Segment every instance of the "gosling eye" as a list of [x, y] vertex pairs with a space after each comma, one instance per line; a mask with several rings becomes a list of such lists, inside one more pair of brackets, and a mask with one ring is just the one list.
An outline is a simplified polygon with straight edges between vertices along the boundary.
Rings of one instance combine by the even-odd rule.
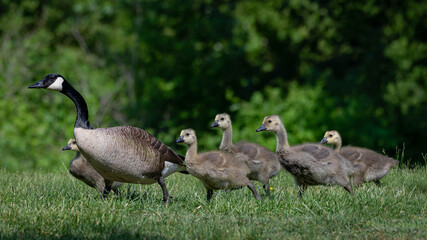
[[271, 123], [273, 121], [269, 120], [268, 119], [268, 123]]
[[222, 116], [221, 120], [223, 121], [224, 119]]
[[191, 134], [187, 133], [186, 132], [186, 136], [189, 136]]
[[76, 144], [76, 141], [71, 142], [74, 144]]
[[329, 137], [332, 137], [334, 135], [330, 134]]

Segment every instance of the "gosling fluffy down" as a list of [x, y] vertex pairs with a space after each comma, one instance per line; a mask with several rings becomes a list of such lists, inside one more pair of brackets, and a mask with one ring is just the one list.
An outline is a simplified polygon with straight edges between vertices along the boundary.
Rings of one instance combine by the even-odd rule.
[[357, 185], [367, 182], [375, 182], [378, 186], [381, 185], [380, 181], [390, 170], [392, 168], [398, 164], [396, 160], [378, 153], [369, 149], [357, 147], [350, 146], [342, 147], [342, 139], [338, 131], [333, 130], [325, 132], [324, 137], [321, 141], [322, 145], [328, 143], [333, 145], [334, 150], [350, 161], [354, 164], [358, 166], [358, 170], [355, 179], [354, 184]]
[[349, 177], [354, 171], [349, 163], [338, 154], [331, 149], [321, 145], [311, 143], [303, 144], [292, 147], [289, 146], [287, 134], [286, 130], [280, 119], [277, 115], [274, 115], [265, 117], [261, 125], [256, 131], [269, 131], [275, 133], [277, 141], [276, 151], [279, 157], [280, 162], [287, 171], [292, 174], [299, 189], [300, 197], [309, 185], [338, 185], [342, 187], [351, 194], [354, 194], [350, 182]]
[[178, 143], [185, 143], [187, 146], [187, 150], [185, 158], [188, 172], [195, 177], [199, 179], [207, 190], [207, 201], [209, 201], [213, 194], [213, 190], [228, 189], [234, 189], [246, 186], [251, 190], [255, 198], [259, 200], [261, 199], [260, 195], [257, 192], [254, 185], [247, 177], [250, 171], [243, 159], [248, 158], [243, 154], [233, 154], [221, 151], [212, 151], [198, 154], [197, 149], [197, 138], [194, 130], [190, 129], [185, 129], [181, 131], [180, 136], [176, 141]]
[[232, 144], [232, 136], [233, 132], [232, 127], [232, 123], [230, 117], [227, 113], [216, 114], [215, 121], [211, 125], [211, 127], [217, 127], [223, 130], [223, 137], [220, 146], [220, 151], [228, 151], [232, 153], [243, 153], [249, 158], [245, 161], [250, 170], [249, 179], [258, 181], [262, 183], [265, 191], [267, 195], [270, 195], [270, 188], [269, 179], [275, 177], [279, 173], [281, 168], [277, 155], [265, 147], [254, 143], [246, 142], [240, 142], [236, 144]]

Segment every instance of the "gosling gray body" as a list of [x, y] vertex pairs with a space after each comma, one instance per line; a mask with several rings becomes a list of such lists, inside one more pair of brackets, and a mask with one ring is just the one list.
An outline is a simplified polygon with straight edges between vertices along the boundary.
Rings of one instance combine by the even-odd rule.
[[256, 131], [270, 131], [275, 133], [277, 140], [277, 145], [276, 150], [281, 164], [288, 172], [292, 174], [299, 189], [299, 193], [301, 197], [307, 186], [320, 185], [338, 185], [342, 187], [351, 194], [353, 194], [353, 192], [349, 177], [354, 171], [351, 167], [351, 164], [346, 163], [342, 157], [331, 149], [319, 144], [314, 144], [310, 143], [298, 145], [293, 147], [289, 146], [286, 130], [279, 117], [275, 115], [265, 117], [263, 123]]
[[214, 190], [227, 189], [234, 189], [246, 186], [251, 190], [255, 198], [259, 200], [261, 199], [260, 195], [257, 192], [254, 185], [247, 177], [250, 171], [244, 162], [246, 157], [244, 154], [236, 154], [220, 151], [214, 151], [197, 154], [197, 138], [193, 129], [185, 129], [181, 131], [180, 136], [176, 142], [187, 144], [186, 161], [188, 172], [192, 175], [199, 179], [207, 190], [207, 201], [210, 201]]
[[104, 198], [109, 192], [114, 181], [132, 183], [149, 184], [157, 182], [162, 188], [164, 202], [170, 202], [170, 197], [162, 173], [166, 161], [183, 166], [183, 159], [174, 152], [167, 146], [146, 131], [135, 127], [125, 126], [93, 129], [89, 122], [89, 116], [87, 106], [83, 97], [66, 81], [64, 77], [58, 74], [48, 74], [43, 79], [28, 88], [42, 88], [59, 92], [70, 98], [76, 106], [77, 115], [74, 127], [74, 135], [81, 153], [93, 167], [105, 180]]
[[350, 146], [342, 147], [342, 139], [338, 131], [332, 130], [326, 132], [321, 142], [325, 144], [329, 143], [333, 145], [333, 149], [354, 164], [359, 166], [358, 171], [356, 175], [354, 184], [357, 185], [367, 182], [373, 182], [379, 186], [382, 185], [380, 181], [390, 170], [392, 168], [398, 164], [398, 161], [392, 158], [383, 155], [369, 149], [357, 147]]
[[263, 186], [267, 195], [270, 195], [270, 188], [269, 179], [277, 175], [280, 171], [281, 167], [277, 155], [265, 147], [254, 143], [246, 142], [240, 142], [234, 145], [232, 142], [232, 123], [229, 115], [225, 113], [215, 115], [215, 121], [211, 125], [211, 127], [217, 127], [223, 130], [223, 137], [220, 146], [220, 151], [227, 151], [233, 153], [241, 153], [245, 154], [248, 158], [245, 162], [250, 170], [248, 177], [251, 180], [255, 180], [263, 183]]

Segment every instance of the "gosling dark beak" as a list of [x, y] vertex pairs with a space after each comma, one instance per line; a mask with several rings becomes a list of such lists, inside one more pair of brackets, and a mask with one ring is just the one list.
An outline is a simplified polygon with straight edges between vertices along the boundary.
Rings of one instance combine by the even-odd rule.
[[44, 86], [43, 81], [44, 79], [41, 80], [37, 82], [38, 83], [33, 84], [28, 87], [28, 88], [32, 89], [30, 88], [46, 88], [46, 86]]
[[210, 126], [211, 128], [215, 127], [219, 127], [218, 121], [216, 119]]
[[184, 140], [183, 136], [180, 136], [176, 141], [176, 143], [180, 143], [184, 142]]
[[265, 124], [263, 124], [255, 131], [258, 132], [267, 130], [267, 127], [266, 129]]
[[71, 150], [71, 148], [69, 144], [68, 144], [61, 150], [65, 151], [63, 150]]
[[326, 138], [325, 136], [320, 142], [322, 144], [328, 143], [327, 139]]

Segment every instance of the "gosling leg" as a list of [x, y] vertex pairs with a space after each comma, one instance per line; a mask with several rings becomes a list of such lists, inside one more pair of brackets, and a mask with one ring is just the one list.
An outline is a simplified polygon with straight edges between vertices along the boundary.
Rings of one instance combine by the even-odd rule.
[[119, 189], [112, 190], [114, 193], [115, 194], [119, 197], [121, 197], [121, 193]]
[[352, 196], [353, 194], [353, 190], [351, 185], [349, 184], [346, 186], [344, 186], [344, 189], [350, 193]]
[[265, 189], [266, 196], [270, 196], [270, 187], [269, 180], [267, 180], [266, 184], [263, 185], [264, 191]]
[[307, 187], [307, 185], [298, 185], [299, 193], [299, 198], [303, 198], [302, 197]]
[[104, 180], [105, 185], [103, 190], [103, 194], [101, 196], [102, 199], [106, 199], [111, 190], [111, 187], [113, 182], [108, 180]]
[[160, 178], [158, 180], [158, 184], [161, 186], [163, 194], [163, 202], [166, 203], [170, 203], [170, 198], [171, 198], [167, 190], [164, 178], [162, 177], [164, 176], [160, 176]]
[[209, 202], [213, 194], [213, 190], [209, 189], [207, 189], [207, 202]]
[[250, 180], [248, 186], [248, 187], [252, 192], [254, 196], [257, 200], [261, 200], [261, 196], [258, 194], [254, 185]]
[[380, 180], [374, 180], [374, 183], [379, 187], [381, 187], [382, 186]]

